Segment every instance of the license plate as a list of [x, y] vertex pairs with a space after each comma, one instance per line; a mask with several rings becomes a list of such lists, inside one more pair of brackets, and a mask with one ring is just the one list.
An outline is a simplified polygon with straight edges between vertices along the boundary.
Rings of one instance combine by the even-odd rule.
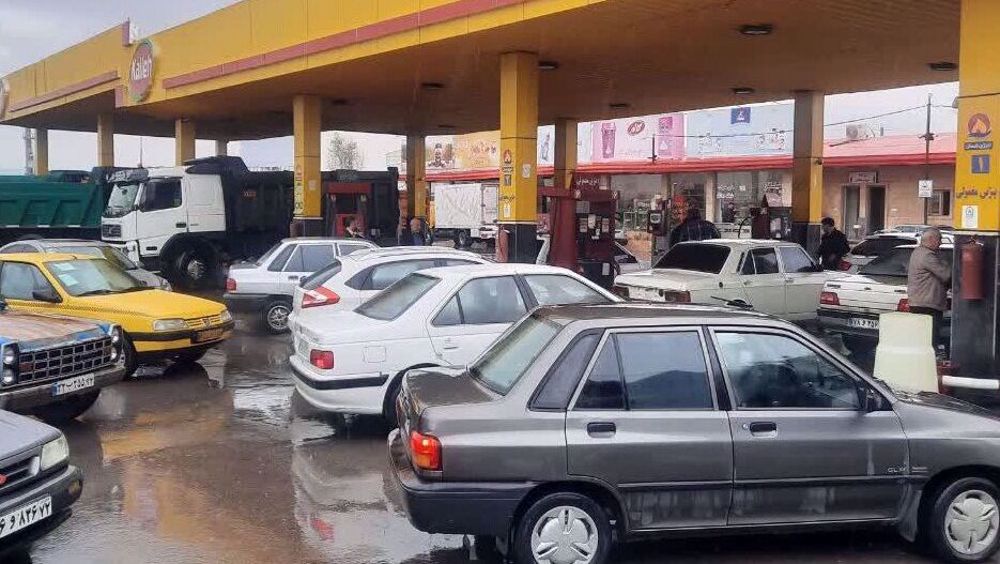
[[878, 330], [879, 328], [879, 319], [859, 318], [849, 318], [848, 324], [851, 327]]
[[44, 519], [52, 515], [52, 499], [48, 496], [30, 503], [1, 516], [0, 517], [0, 538], [10, 535]]
[[202, 342], [220, 339], [224, 333], [224, 329], [216, 329], [204, 331], [195, 334], [194, 342]]
[[95, 374], [87, 374], [58, 382], [52, 384], [52, 396], [59, 396], [75, 392], [95, 386]]

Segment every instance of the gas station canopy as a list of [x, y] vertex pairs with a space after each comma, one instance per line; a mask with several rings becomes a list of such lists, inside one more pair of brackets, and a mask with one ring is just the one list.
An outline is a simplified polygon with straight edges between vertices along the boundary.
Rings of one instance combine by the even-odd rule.
[[590, 120], [792, 98], [794, 91], [809, 90], [830, 94], [958, 80], [960, 0], [795, 0], [383, 0], [248, 0], [147, 38], [152, 58], [136, 57], [145, 41], [132, 41], [127, 23], [6, 76], [0, 94], [0, 123], [46, 129], [95, 131], [99, 115], [114, 114], [114, 133], [173, 136], [178, 117], [196, 121], [199, 138], [237, 140], [291, 135], [293, 97], [304, 94], [322, 97], [322, 128], [425, 136], [496, 129], [500, 120], [500, 54], [513, 51], [536, 52], [540, 61], [539, 123], [550, 123], [561, 117]]

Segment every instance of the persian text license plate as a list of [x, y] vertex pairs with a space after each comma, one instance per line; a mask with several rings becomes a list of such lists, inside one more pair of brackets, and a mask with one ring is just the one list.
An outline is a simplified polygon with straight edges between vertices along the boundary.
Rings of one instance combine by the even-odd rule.
[[202, 342], [216, 340], [222, 338], [224, 334], [224, 329], [216, 329], [204, 331], [199, 332], [195, 335], [194, 342]]
[[95, 386], [95, 374], [84, 375], [57, 382], [52, 385], [52, 396], [58, 396], [68, 394]]
[[868, 329], [879, 330], [879, 319], [857, 318], [849, 318], [848, 323], [851, 327]]
[[43, 498], [27, 504], [6, 514], [0, 516], [0, 538], [10, 535], [44, 519], [52, 515], [52, 498], [47, 496]]

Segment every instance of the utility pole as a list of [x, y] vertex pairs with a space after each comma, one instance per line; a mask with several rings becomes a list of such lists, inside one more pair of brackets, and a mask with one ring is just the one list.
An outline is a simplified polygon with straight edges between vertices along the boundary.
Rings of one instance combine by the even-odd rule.
[[[935, 138], [931, 130], [932, 94], [928, 94], [926, 109], [926, 128], [923, 137], [925, 141], [925, 169], [924, 180], [931, 180], [931, 172], [930, 157], [931, 143]], [[928, 202], [930, 198], [923, 198], [923, 224], [927, 225], [928, 219]]]
[[23, 137], [25, 145], [25, 175], [34, 175], [36, 170], [36, 165], [32, 129], [28, 128], [24, 128], [24, 133]]

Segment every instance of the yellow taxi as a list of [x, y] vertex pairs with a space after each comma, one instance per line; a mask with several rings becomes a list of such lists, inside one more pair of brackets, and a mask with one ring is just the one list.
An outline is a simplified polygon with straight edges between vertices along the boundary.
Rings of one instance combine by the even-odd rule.
[[37, 253], [0, 254], [0, 294], [13, 309], [67, 316], [111, 321], [121, 326], [126, 335], [124, 351], [127, 375], [131, 375], [140, 363], [165, 358], [191, 363], [230, 336], [234, 325], [232, 317], [223, 304], [200, 298], [152, 288], [143, 285], [120, 268], [102, 258], [80, 255]]

